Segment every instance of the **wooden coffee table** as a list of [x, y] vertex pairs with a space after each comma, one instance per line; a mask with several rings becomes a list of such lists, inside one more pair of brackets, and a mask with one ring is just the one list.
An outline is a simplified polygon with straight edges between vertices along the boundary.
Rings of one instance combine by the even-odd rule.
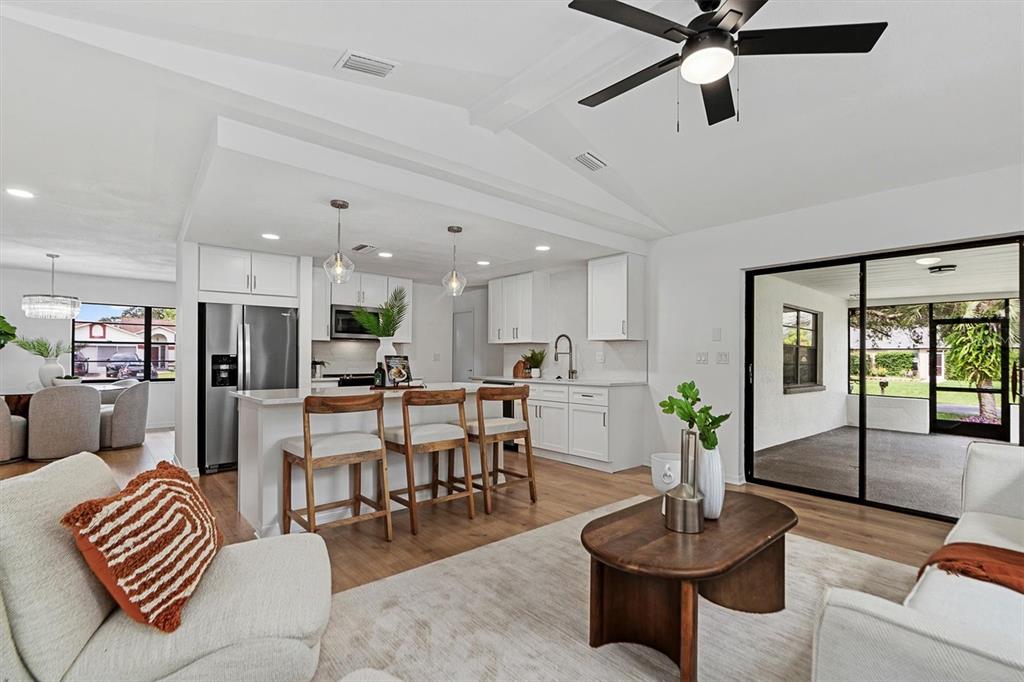
[[681, 681], [697, 679], [697, 593], [726, 608], [755, 613], [768, 613], [782, 610], [785, 605], [785, 533], [798, 523], [797, 516], [790, 508], [778, 502], [750, 494], [727, 492], [720, 520], [705, 521], [705, 530], [699, 534], [676, 533], [665, 528], [660, 496], [590, 522], [582, 531], [581, 540], [591, 558], [590, 645], [595, 648], [611, 642], [637, 642], [663, 652], [679, 664]]

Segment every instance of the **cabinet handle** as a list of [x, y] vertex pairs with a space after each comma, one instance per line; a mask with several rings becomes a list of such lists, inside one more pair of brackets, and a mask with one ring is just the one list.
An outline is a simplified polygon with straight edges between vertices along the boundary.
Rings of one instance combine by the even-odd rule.
[[497, 331], [497, 337], [500, 341], [501, 337], [501, 328], [498, 328]]
[[246, 279], [246, 287], [245, 287], [247, 291], [251, 289], [250, 282], [251, 275], [246, 274]]
[[626, 336], [626, 320], [622, 320], [621, 327], [621, 333]]
[[256, 277], [254, 274], [252, 277], [252, 288], [255, 292], [256, 286]]
[[602, 426], [606, 428], [607, 426], [606, 420], [607, 416], [607, 412], [603, 412], [602, 415]]

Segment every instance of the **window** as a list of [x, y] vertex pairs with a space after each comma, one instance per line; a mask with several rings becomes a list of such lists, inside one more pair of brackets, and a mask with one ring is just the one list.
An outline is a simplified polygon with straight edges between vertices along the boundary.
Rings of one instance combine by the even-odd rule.
[[783, 390], [817, 387], [821, 385], [819, 366], [819, 314], [791, 307], [784, 307], [782, 317], [783, 343]]
[[129, 378], [156, 381], [172, 381], [175, 377], [176, 308], [83, 303], [78, 317], [72, 321], [73, 373], [88, 382], [103, 382]]

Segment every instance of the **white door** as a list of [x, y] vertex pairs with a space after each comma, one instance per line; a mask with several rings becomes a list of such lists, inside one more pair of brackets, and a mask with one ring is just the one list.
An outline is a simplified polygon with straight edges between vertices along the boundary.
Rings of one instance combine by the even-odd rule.
[[252, 292], [257, 294], [294, 297], [298, 296], [297, 257], [255, 252], [252, 255]]
[[502, 293], [504, 317], [503, 330], [504, 341], [515, 343], [519, 339], [518, 330], [520, 322], [520, 311], [521, 305], [519, 297], [520, 286], [518, 276], [513, 276], [502, 279]]
[[570, 454], [602, 461], [609, 461], [608, 446], [607, 407], [569, 404]]
[[505, 343], [508, 339], [503, 329], [505, 314], [503, 287], [504, 279], [495, 279], [488, 282], [488, 343]]
[[361, 276], [361, 305], [372, 307], [378, 307], [384, 304], [388, 296], [388, 277], [374, 274], [364, 273]]
[[360, 274], [354, 273], [347, 282], [340, 284], [331, 283], [331, 300], [333, 305], [360, 305]]
[[569, 453], [569, 427], [568, 404], [564, 403], [537, 401], [530, 401], [531, 413], [531, 435], [535, 447], [561, 453]]
[[516, 283], [517, 316], [516, 339], [522, 341], [533, 341], [533, 329], [532, 325], [533, 315], [533, 273], [526, 273], [515, 277]]
[[588, 307], [588, 337], [592, 340], [611, 340], [627, 338], [627, 260], [625, 255], [593, 260], [588, 265], [588, 282], [589, 286]]
[[314, 267], [312, 275], [312, 340], [330, 341], [330, 308], [331, 304], [330, 293], [330, 283], [321, 267]]
[[408, 279], [388, 277], [388, 297], [397, 288], [402, 287], [405, 289], [408, 308], [405, 320], [399, 328], [394, 340], [397, 342], [406, 343], [412, 342], [412, 309], [413, 281]]
[[459, 382], [468, 380], [475, 375], [475, 316], [473, 310], [453, 313], [453, 381]]
[[251, 290], [251, 252], [207, 246], [200, 246], [199, 279], [199, 289], [207, 291], [247, 293]]

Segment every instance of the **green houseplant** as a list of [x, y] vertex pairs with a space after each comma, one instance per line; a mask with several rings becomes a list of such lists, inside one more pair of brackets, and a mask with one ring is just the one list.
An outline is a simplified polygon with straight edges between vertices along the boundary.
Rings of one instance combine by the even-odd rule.
[[406, 288], [397, 286], [390, 294], [385, 302], [376, 313], [360, 307], [351, 314], [367, 332], [377, 337], [380, 341], [376, 359], [378, 363], [383, 363], [385, 355], [396, 355], [393, 343], [393, 339], [408, 315], [408, 302]]
[[664, 413], [673, 414], [686, 423], [688, 429], [697, 429], [699, 440], [702, 446], [700, 462], [698, 469], [700, 490], [704, 497], [704, 513], [706, 518], [717, 519], [720, 515], [724, 500], [725, 488], [717, 430], [732, 414], [714, 415], [712, 405], [701, 405], [700, 392], [694, 381], [688, 381], [677, 386], [676, 390], [681, 397], [669, 396], [658, 404]]
[[38, 374], [40, 382], [44, 387], [54, 385], [54, 378], [66, 376], [65, 369], [58, 361], [59, 356], [72, 352], [73, 348], [60, 340], [51, 343], [48, 339], [41, 337], [32, 338], [16, 337], [13, 344], [34, 355], [44, 358], [44, 364], [40, 367]]
[[531, 370], [531, 376], [538, 379], [542, 377], [542, 367], [543, 363], [546, 358], [546, 350], [542, 349], [531, 349], [526, 353], [521, 356], [524, 363], [524, 368]]
[[0, 349], [6, 346], [6, 344], [15, 340], [16, 336], [16, 328], [8, 322], [4, 316], [0, 315]]

